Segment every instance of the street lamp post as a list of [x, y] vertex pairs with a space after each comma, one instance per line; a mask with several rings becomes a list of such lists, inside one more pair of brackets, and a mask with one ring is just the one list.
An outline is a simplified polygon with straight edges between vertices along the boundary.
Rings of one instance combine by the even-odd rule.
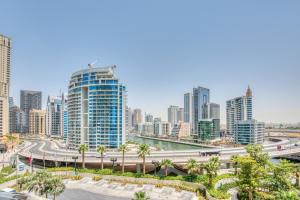
[[77, 175], [77, 162], [76, 162], [78, 158], [78, 156], [73, 156], [72, 159], [73, 159], [75, 164], [74, 169], [75, 175]]
[[19, 156], [17, 152], [16, 157], [16, 175], [18, 178], [18, 171], [19, 169], [18, 164]]
[[43, 154], [43, 164], [45, 170], [45, 151]]
[[154, 160], [152, 160], [152, 164], [154, 165], [154, 174], [156, 177], [157, 173], [157, 167], [159, 166], [159, 162]]
[[112, 173], [114, 173], [115, 163], [117, 160], [117, 158], [115, 157], [111, 158], [110, 160], [112, 163]]

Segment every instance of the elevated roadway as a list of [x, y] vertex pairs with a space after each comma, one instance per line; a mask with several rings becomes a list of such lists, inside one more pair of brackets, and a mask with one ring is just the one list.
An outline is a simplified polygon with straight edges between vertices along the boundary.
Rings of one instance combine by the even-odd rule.
[[[66, 150], [65, 146], [58, 142], [47, 140], [42, 141], [40, 140], [27, 140], [26, 145], [19, 153], [20, 156], [25, 157], [31, 157], [35, 160], [53, 162], [69, 163], [70, 164], [75, 161], [71, 158], [74, 156], [79, 156], [77, 162], [81, 163], [81, 155], [78, 151], [70, 150]], [[153, 160], [157, 161], [161, 161], [163, 159], [170, 159], [176, 164], [185, 164], [191, 157], [199, 162], [205, 162], [209, 160], [210, 156], [202, 156], [206, 153], [219, 152], [219, 155], [221, 162], [228, 163], [232, 155], [246, 155], [246, 150], [242, 147], [237, 148], [219, 148], [207, 149], [191, 150], [169, 151], [154, 151], [148, 156], [146, 156], [146, 163], [151, 164]], [[300, 153], [300, 146], [295, 146], [295, 142], [292, 143], [290, 140], [282, 139], [277, 142], [270, 143], [264, 145], [264, 151], [269, 153], [270, 157], [279, 157], [296, 154]], [[127, 152], [125, 155], [125, 159], [126, 165], [133, 165], [142, 163], [142, 159], [138, 158], [137, 152]], [[86, 152], [85, 160], [86, 164], [99, 165], [100, 161], [99, 154], [95, 152]], [[119, 152], [106, 152], [104, 159], [104, 164], [108, 164], [111, 165], [111, 158], [117, 158], [117, 163], [120, 163], [122, 160], [122, 154]], [[284, 146], [284, 150], [278, 151], [277, 148], [278, 145]]]

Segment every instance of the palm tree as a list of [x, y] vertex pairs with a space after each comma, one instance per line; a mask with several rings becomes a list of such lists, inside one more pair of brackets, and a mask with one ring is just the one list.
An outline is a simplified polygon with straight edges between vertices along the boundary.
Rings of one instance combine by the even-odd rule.
[[101, 170], [103, 170], [103, 162], [104, 154], [106, 151], [106, 147], [104, 145], [100, 145], [99, 147], [98, 145], [97, 152], [100, 153], [101, 157]]
[[238, 155], [234, 155], [232, 156], [231, 157], [231, 161], [233, 162], [233, 166], [235, 170], [235, 175], [237, 175], [238, 161], [237, 163]]
[[145, 159], [146, 155], [150, 155], [150, 149], [149, 145], [145, 144], [140, 144], [138, 148], [137, 155], [138, 153], [138, 158], [142, 158], [143, 160], [143, 172], [144, 176], [146, 174], [145, 163]]
[[294, 171], [295, 173], [296, 181], [296, 185], [295, 183], [296, 187], [299, 187], [300, 185], [300, 166], [298, 166], [300, 165], [296, 166]]
[[34, 191], [38, 193], [40, 195], [47, 194], [47, 189], [46, 184], [49, 179], [50, 181], [51, 175], [45, 171], [37, 171], [34, 175], [29, 178], [28, 190], [29, 192]]
[[206, 170], [209, 181], [209, 185], [211, 188], [213, 181], [213, 180], [217, 175], [217, 170], [219, 169], [220, 165], [219, 157], [214, 157], [210, 158], [208, 162], [203, 165], [204, 169]]
[[23, 190], [23, 185], [27, 183], [29, 180], [29, 178], [24, 176], [23, 176], [17, 180], [17, 184], [19, 185], [20, 192], [21, 191]]
[[150, 199], [146, 194], [144, 191], [138, 191], [140, 192], [135, 192], [134, 194], [134, 198], [131, 200], [150, 200]]
[[13, 146], [14, 143], [17, 139], [18, 138], [12, 135], [13, 134], [9, 134], [4, 137], [6, 137], [8, 142], [11, 144], [12, 150], [14, 149], [14, 144]]
[[80, 144], [78, 150], [80, 154], [81, 152], [82, 156], [82, 168], [85, 168], [85, 152], [88, 151], [88, 147], [87, 144]]
[[49, 186], [50, 186], [49, 193], [53, 195], [53, 199], [55, 200], [58, 195], [64, 192], [65, 188], [65, 186], [62, 181], [61, 178], [57, 177], [55, 177], [51, 178], [48, 182]]
[[122, 152], [122, 173], [124, 173], [124, 165], [125, 153], [129, 150], [127, 144], [124, 144], [120, 145], [120, 146], [118, 150], [121, 152]]
[[189, 171], [187, 171], [189, 175], [193, 175], [197, 174], [197, 173], [199, 169], [199, 165], [195, 159], [189, 159], [185, 166], [185, 168]]
[[171, 160], [167, 159], [163, 159], [160, 164], [161, 168], [164, 168], [165, 170], [165, 176], [169, 175], [168, 174], [167, 171], [169, 167], [173, 167], [173, 162]]

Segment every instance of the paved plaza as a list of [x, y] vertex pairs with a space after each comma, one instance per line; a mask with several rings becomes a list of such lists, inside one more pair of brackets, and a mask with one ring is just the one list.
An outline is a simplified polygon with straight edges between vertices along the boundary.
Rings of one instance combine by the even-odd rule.
[[145, 191], [151, 200], [187, 200], [196, 200], [197, 198], [195, 194], [187, 191], [176, 192], [174, 188], [167, 187], [157, 188], [153, 185], [142, 185], [142, 186], [134, 184], [125, 184], [114, 182], [110, 182], [106, 180], [94, 181], [90, 178], [86, 177], [79, 181], [65, 180], [66, 190], [63, 194], [59, 196], [58, 200], [80, 200], [84, 199], [95, 200], [129, 200], [133, 198], [135, 192], [141, 191]]

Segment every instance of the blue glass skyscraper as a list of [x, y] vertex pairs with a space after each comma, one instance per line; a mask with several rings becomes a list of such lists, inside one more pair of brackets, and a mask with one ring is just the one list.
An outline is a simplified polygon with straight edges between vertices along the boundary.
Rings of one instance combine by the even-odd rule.
[[197, 133], [198, 131], [198, 122], [202, 119], [203, 119], [207, 118], [204, 111], [205, 111], [205, 105], [210, 102], [210, 90], [206, 88], [202, 87], [196, 87], [198, 88], [193, 88], [193, 98], [192, 117], [192, 125], [193, 129], [192, 131], [193, 133]]
[[115, 66], [112, 67], [84, 69], [77, 72], [73, 73], [69, 84], [68, 103], [68, 139], [69, 147], [75, 149], [81, 144], [87, 144], [90, 150], [95, 150], [100, 145], [104, 145], [108, 148], [117, 148], [125, 142], [125, 117], [126, 95], [125, 86], [116, 77], [114, 73]]

